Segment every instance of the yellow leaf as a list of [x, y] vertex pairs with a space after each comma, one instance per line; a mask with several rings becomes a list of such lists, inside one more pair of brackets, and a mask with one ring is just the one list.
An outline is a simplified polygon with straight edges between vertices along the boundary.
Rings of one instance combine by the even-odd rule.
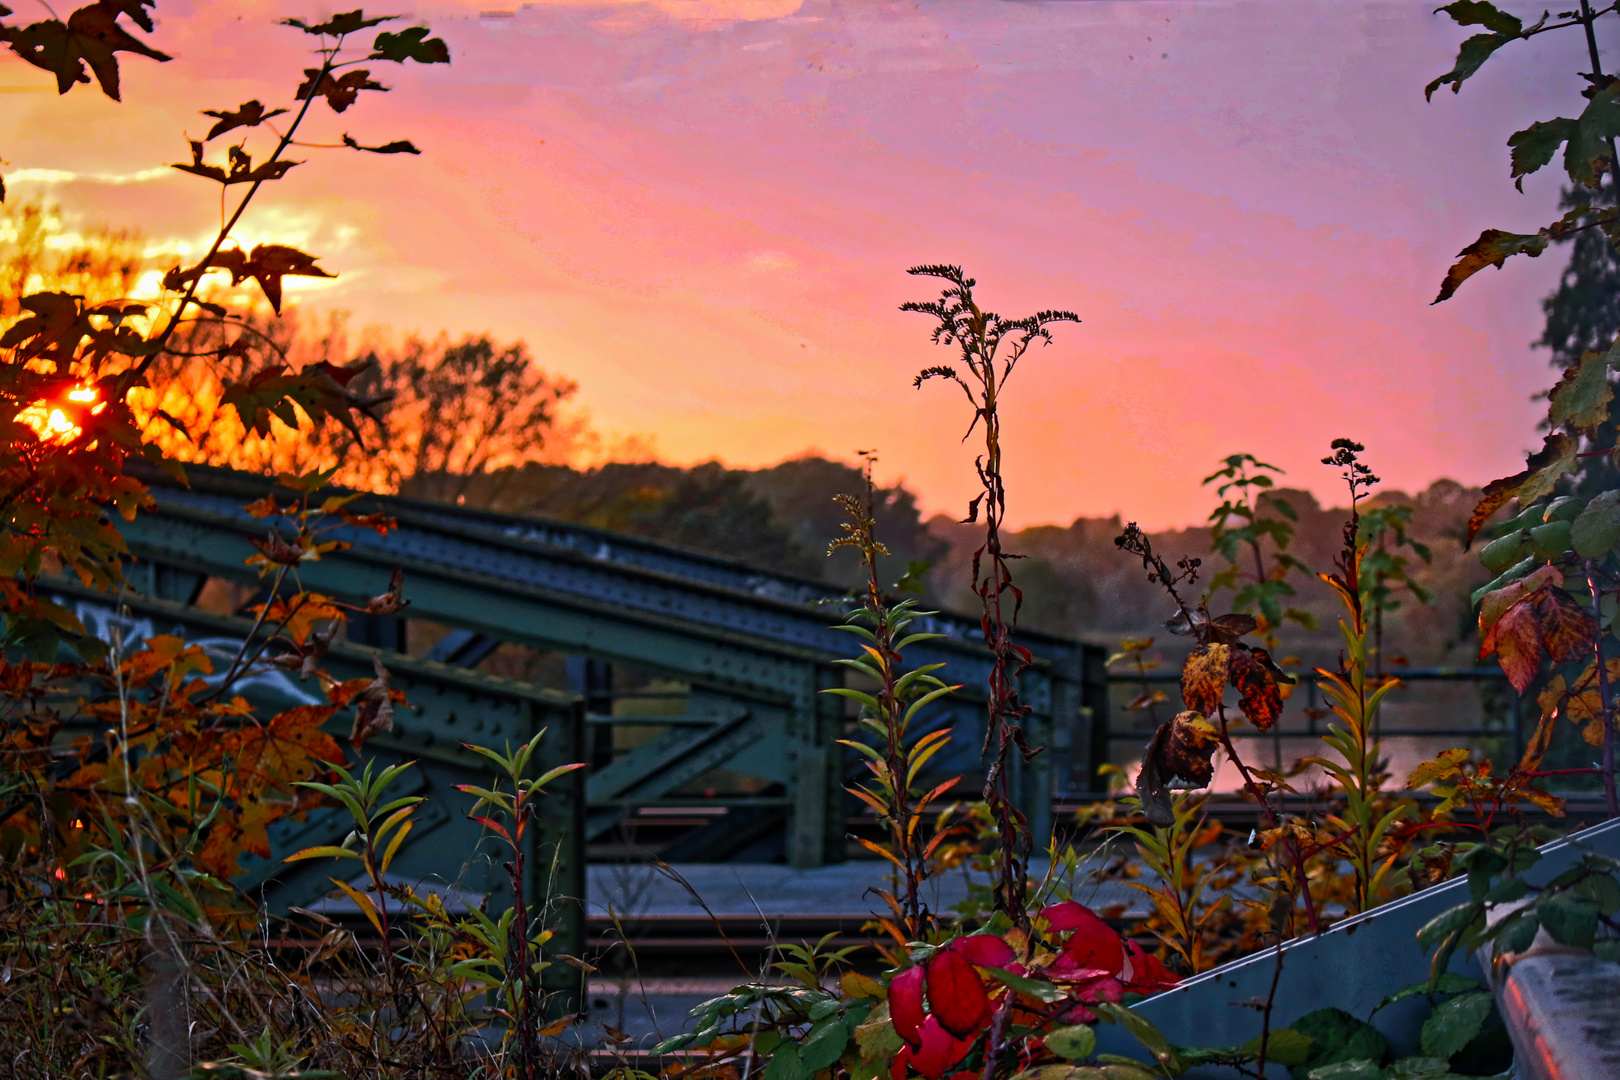
[[1461, 764], [1468, 759], [1469, 751], [1464, 748], [1455, 748], [1443, 752], [1433, 759], [1419, 765], [1409, 776], [1405, 787], [1414, 790], [1425, 786], [1436, 780], [1456, 775], [1461, 771]]
[[1230, 652], [1230, 646], [1218, 642], [1197, 647], [1185, 662], [1181, 677], [1181, 688], [1185, 704], [1189, 710], [1207, 716], [1214, 715], [1218, 710], [1228, 681]]
[[415, 823], [411, 821], [406, 821], [389, 844], [384, 854], [379, 867], [379, 873], [386, 874], [395, 855], [402, 842], [412, 829]]
[[355, 902], [362, 912], [381, 936], [383, 931], [379, 915], [372, 900], [349, 885], [334, 878], [329, 878], [334, 884]]
[[887, 992], [881, 983], [867, 975], [853, 971], [842, 974], [839, 980], [840, 989], [850, 998], [868, 998], [886, 1000]]
[[339, 858], [360, 858], [359, 853], [345, 848], [327, 845], [307, 848], [286, 857], [283, 862], [290, 862], [307, 859], [324, 857]]

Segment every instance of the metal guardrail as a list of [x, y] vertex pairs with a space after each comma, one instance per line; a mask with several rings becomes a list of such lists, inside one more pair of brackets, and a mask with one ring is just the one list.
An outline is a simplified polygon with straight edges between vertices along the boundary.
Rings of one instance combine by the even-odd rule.
[[[1391, 1051], [1402, 1056], [1416, 1053], [1428, 1006], [1421, 995], [1378, 1009], [1385, 996], [1428, 977], [1430, 958], [1416, 939], [1417, 930], [1438, 914], [1470, 898], [1468, 879], [1459, 878], [1340, 921], [1322, 934], [1288, 941], [1278, 949], [1270, 949], [1210, 970], [1132, 1007], [1150, 1019], [1172, 1043], [1187, 1046], [1240, 1044], [1261, 1033], [1262, 1015], [1248, 1003], [1274, 999], [1273, 1030], [1317, 1009], [1333, 1006], [1370, 1021], [1387, 1038]], [[1531, 1042], [1519, 1044], [1518, 1076], [1566, 1080], [1613, 1080], [1620, 1072], [1614, 1061], [1620, 984], [1581, 985], [1558, 982], [1556, 973], [1575, 962], [1563, 960], [1515, 971], [1498, 995], [1506, 1021]], [[1540, 886], [1577, 863], [1585, 850], [1620, 857], [1620, 819], [1600, 824], [1542, 848], [1542, 859], [1524, 874], [1533, 886]], [[1140, 1045], [1118, 1025], [1098, 1027], [1098, 1051], [1140, 1056]], [[1451, 970], [1476, 978], [1483, 974], [1476, 956], [1459, 951], [1452, 959]], [[1187, 1080], [1235, 1076], [1231, 1070], [1203, 1065], [1183, 1074]], [[1569, 998], [1595, 990], [1590, 1011], [1578, 1010]], [[1565, 1067], [1562, 1072], [1530, 1071], [1537, 1060]], [[1590, 1039], [1577, 1030], [1584, 1016], [1596, 1021]]]
[[1620, 1075], [1620, 963], [1604, 960], [1584, 950], [1534, 947], [1494, 979], [1498, 1009], [1515, 1047], [1515, 1076], [1521, 1080], [1612, 1080]]

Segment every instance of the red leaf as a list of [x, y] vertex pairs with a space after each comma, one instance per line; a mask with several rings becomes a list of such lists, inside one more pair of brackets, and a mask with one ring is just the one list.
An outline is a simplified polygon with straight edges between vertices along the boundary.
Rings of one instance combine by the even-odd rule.
[[1016, 959], [1016, 953], [1004, 939], [993, 934], [982, 933], [962, 937], [951, 942], [949, 947], [963, 956], [973, 964], [983, 967], [1004, 967]]
[[1232, 648], [1229, 671], [1231, 684], [1241, 695], [1240, 709], [1259, 731], [1266, 732], [1276, 722], [1283, 708], [1283, 699], [1274, 674], [1245, 648], [1239, 646]]
[[[942, 1026], [937, 1017], [929, 1016], [920, 1029], [921, 1045], [911, 1056], [911, 1066], [929, 1080], [939, 1080], [971, 1050], [975, 1040], [955, 1038]], [[937, 955], [956, 956], [952, 952]]]
[[980, 978], [969, 961], [958, 953], [947, 949], [939, 951], [929, 960], [926, 970], [927, 994], [932, 1014], [951, 1035], [961, 1039], [976, 1031], [984, 1014], [988, 995]]
[[1120, 972], [1124, 963], [1124, 951], [1118, 934], [1104, 921], [1089, 909], [1074, 901], [1067, 901], [1047, 908], [1041, 913], [1055, 932], [1073, 931], [1063, 946], [1063, 953], [1081, 967], [1101, 969], [1112, 975]]
[[1542, 654], [1541, 638], [1535, 623], [1533, 608], [1527, 603], [1522, 601], [1508, 610], [1493, 626], [1487, 639], [1482, 646], [1481, 653], [1496, 652], [1500, 666], [1515, 690], [1522, 694], [1528, 687], [1539, 670]]
[[1136, 993], [1152, 993], [1179, 985], [1180, 980], [1163, 965], [1155, 955], [1146, 952], [1134, 942], [1127, 942], [1128, 960], [1128, 970], [1122, 973], [1123, 988]]
[[512, 838], [506, 827], [501, 823], [487, 816], [469, 815], [469, 819], [490, 829], [511, 843]]
[[891, 980], [889, 988], [889, 1002], [891, 1019], [898, 1034], [914, 1047], [920, 1045], [919, 1030], [924, 1021], [923, 994], [925, 974], [923, 967], [914, 967], [896, 974]]

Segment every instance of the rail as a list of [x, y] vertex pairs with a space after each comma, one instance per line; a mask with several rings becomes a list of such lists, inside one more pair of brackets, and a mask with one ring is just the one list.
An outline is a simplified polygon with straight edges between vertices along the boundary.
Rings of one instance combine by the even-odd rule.
[[[1442, 726], [1418, 727], [1392, 726], [1375, 729], [1376, 737], [1390, 736], [1480, 738], [1512, 738], [1515, 758], [1522, 752], [1526, 741], [1524, 697], [1509, 692], [1509, 716], [1506, 725]], [[1314, 738], [1323, 733], [1318, 719], [1326, 714], [1320, 705], [1319, 675], [1311, 672], [1297, 675], [1296, 697], [1303, 692], [1305, 725], [1301, 728], [1287, 725], [1286, 717], [1265, 734], [1250, 730], [1233, 730], [1233, 738], [1270, 741], [1279, 746], [1285, 738]], [[1494, 683], [1507, 687], [1506, 678], [1498, 667], [1429, 667], [1425, 668], [1402, 668], [1387, 673], [1404, 684], [1443, 683]], [[1179, 674], [1172, 672], [1150, 672], [1145, 675], [1110, 671], [1108, 678], [1109, 687], [1153, 687], [1179, 684]], [[1119, 730], [1110, 711], [1102, 722], [1106, 731], [1101, 738], [1111, 748], [1114, 743], [1140, 741], [1151, 733], [1146, 730]]]

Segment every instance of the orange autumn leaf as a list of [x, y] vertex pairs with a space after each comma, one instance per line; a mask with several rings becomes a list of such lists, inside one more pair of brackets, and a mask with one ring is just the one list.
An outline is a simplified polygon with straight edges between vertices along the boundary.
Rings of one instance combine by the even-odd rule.
[[1231, 646], [1219, 642], [1197, 646], [1184, 664], [1181, 679], [1182, 696], [1188, 709], [1205, 716], [1214, 715], [1219, 707], [1228, 681]]

